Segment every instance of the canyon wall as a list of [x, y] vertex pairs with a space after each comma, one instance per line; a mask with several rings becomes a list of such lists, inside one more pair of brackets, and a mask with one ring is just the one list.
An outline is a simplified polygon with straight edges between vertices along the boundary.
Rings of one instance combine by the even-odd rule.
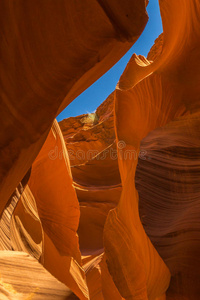
[[[127, 51], [140, 35], [147, 21], [146, 6], [149, 1], [97, 1], [84, 3], [76, 1], [22, 1], [16, 2], [2, 1], [2, 67], [1, 71], [2, 91], [1, 111], [2, 117], [0, 172], [1, 217], [0, 222], [0, 261], [1, 267], [0, 294], [2, 299], [43, 299], [142, 300], [198, 300], [200, 293], [199, 283], [200, 273], [200, 224], [199, 220], [200, 208], [199, 184], [200, 160], [200, 84], [200, 42], [199, 24], [200, 4], [198, 0], [159, 0], [164, 32], [156, 40], [147, 57], [134, 54], [127, 65], [113, 93], [92, 113], [66, 119], [58, 123], [55, 118], [73, 99], [104, 73]], [[15, 275], [21, 272], [21, 277]]]

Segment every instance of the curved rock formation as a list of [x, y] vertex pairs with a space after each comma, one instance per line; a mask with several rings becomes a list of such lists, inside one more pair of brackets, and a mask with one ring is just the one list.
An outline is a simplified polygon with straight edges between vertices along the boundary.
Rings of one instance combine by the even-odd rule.
[[[63, 282], [77, 294], [80, 299], [87, 299], [87, 288], [84, 277], [84, 273], [81, 267], [81, 257], [79, 249], [78, 238], [76, 233], [80, 215], [78, 202], [75, 191], [72, 185], [72, 178], [67, 153], [61, 131], [57, 122], [55, 121], [45, 143], [42, 148], [33, 165], [31, 175], [29, 182], [29, 186], [35, 199], [39, 216], [44, 234], [43, 239], [44, 246], [43, 247], [42, 262], [46, 269], [50, 271], [56, 278]], [[60, 155], [56, 156], [55, 148]]]
[[[38, 299], [145, 300], [198, 300], [200, 292], [199, 284], [200, 272], [199, 252], [200, 248], [200, 203], [199, 198], [200, 124], [200, 60], [199, 56], [200, 40], [199, 24], [200, 4], [198, 0], [160, 0], [160, 5], [164, 32], [156, 41], [147, 58], [134, 54], [121, 77], [116, 89], [94, 113], [64, 120], [58, 125], [54, 118], [68, 103], [109, 68], [133, 43], [141, 32], [147, 19], [145, 7], [149, 1], [122, 1], [102, 0], [86, 3], [62, 0], [58, 2], [48, 0], [32, 2], [17, 2], [2, 1], [2, 78], [2, 121], [0, 171], [1, 218], [0, 223], [0, 249], [13, 251], [0, 251], [1, 278], [0, 283], [0, 298], [5, 299]], [[21, 277], [15, 276], [20, 269]]]
[[74, 184], [80, 206], [80, 221], [78, 231], [80, 248], [82, 255], [92, 255], [103, 252], [103, 230], [108, 212], [118, 204], [121, 192], [121, 181], [118, 168], [117, 151], [115, 142], [114, 121], [114, 94], [112, 93], [97, 109], [95, 113], [76, 117], [64, 120], [59, 123], [63, 134], [69, 155]]
[[199, 115], [195, 114], [179, 118], [165, 126], [157, 129], [153, 131], [142, 141], [141, 146], [147, 153], [147, 160], [139, 160], [136, 173], [136, 186], [138, 190], [140, 202], [140, 215], [146, 232], [157, 250], [168, 266], [172, 275], [170, 286], [168, 292], [168, 298], [173, 300], [176, 294], [177, 299], [198, 299], [199, 291], [198, 279], [200, 275], [199, 270], [200, 229], [199, 216], [200, 211], [198, 174], [199, 170], [200, 145], [199, 138], [200, 134], [199, 127]]
[[57, 300], [71, 299], [71, 292], [65, 285], [61, 283], [57, 280], [42, 267], [34, 258], [30, 256], [25, 253], [14, 251], [0, 251], [0, 265], [1, 269], [0, 288], [0, 296], [2, 300], [6, 300], [9, 299], [14, 300], [35, 299], [39, 300], [46, 299], [59, 299]]
[[148, 19], [145, 8], [145, 1], [122, 1], [118, 0], [112, 1], [72, 1], [65, 0], [57, 1], [46, 0], [42, 1], [26, 1], [20, 0], [15, 2], [4, 0], [0, 2], [1, 22], [0, 26], [1, 30], [1, 85], [2, 89], [0, 106], [1, 116], [1, 125], [0, 146], [1, 150], [0, 163], [0, 211], [2, 211], [11, 195], [30, 167], [40, 150], [47, 136], [55, 117], [78, 95], [102, 75], [121, 58], [137, 39], [143, 30]]
[[29, 170], [17, 187], [8, 202], [6, 206], [0, 219], [0, 250], [12, 250], [11, 233], [11, 220], [13, 216], [13, 212], [14, 212], [16, 206], [20, 200], [20, 199], [24, 193], [27, 183], [30, 177], [31, 170]]
[[101, 152], [113, 144], [115, 140], [114, 125], [114, 94], [112, 93], [97, 109], [94, 113], [85, 114], [77, 117], [72, 117], [59, 122], [60, 127], [62, 131], [68, 152], [70, 161], [70, 165], [73, 167], [72, 172], [77, 168], [74, 166], [83, 164], [91, 160]]
[[28, 253], [32, 256], [38, 260], [40, 260], [42, 256], [43, 242], [43, 234], [42, 225], [39, 217], [37, 208], [35, 200], [33, 195], [28, 185], [27, 185], [20, 198], [13, 212], [10, 224], [10, 230], [11, 246], [13, 250], [18, 251], [23, 251]]
[[[191, 268], [192, 261], [198, 248], [199, 243], [193, 235], [189, 221], [189, 215], [193, 210], [193, 198], [185, 204], [182, 197], [178, 200], [172, 191], [184, 191], [185, 185], [184, 175], [179, 185], [177, 185], [178, 175], [174, 175], [174, 170], [166, 174], [167, 167], [163, 160], [169, 162], [169, 158], [164, 156], [165, 147], [170, 151], [170, 146], [174, 147], [174, 154], [179, 155], [190, 145], [191, 149], [198, 149], [198, 142], [199, 132], [198, 128], [199, 116], [198, 108], [199, 104], [199, 68], [200, 64], [199, 57], [199, 34], [194, 26], [199, 26], [198, 14], [200, 9], [199, 1], [173, 1], [160, 1], [164, 32], [162, 52], [152, 64], [146, 58], [134, 55], [122, 75], [115, 93], [116, 132], [118, 141], [122, 140], [126, 146], [118, 151], [119, 157], [119, 165], [123, 189], [121, 198], [118, 207], [109, 213], [104, 232], [105, 251], [109, 270], [120, 293], [126, 299], [154, 299], [162, 296], [168, 288], [170, 275], [169, 270], [175, 275], [169, 290], [169, 297], [190, 297], [187, 299], [198, 299], [199, 295], [196, 279], [198, 267]], [[166, 168], [163, 181], [159, 178], [157, 183], [155, 176], [149, 176], [139, 192], [143, 197], [141, 212], [149, 213], [145, 220], [150, 219], [145, 233], [138, 212], [138, 196], [134, 183], [136, 167], [142, 139], [150, 132], [156, 128], [165, 126], [169, 121], [173, 121], [163, 130], [158, 130], [154, 133], [150, 133], [152, 149], [162, 153], [155, 164], [155, 172], [158, 172], [158, 165]], [[158, 239], [165, 241], [168, 236], [168, 248], [171, 244], [170, 253], [164, 248], [158, 252], [163, 255], [161, 259], [147, 236], [154, 236], [154, 243], [158, 249], [161, 244], [155, 237], [156, 231]], [[170, 196], [166, 196], [166, 188], [162, 187], [166, 181], [165, 176], [170, 179]], [[185, 162], [182, 157], [182, 162], [188, 172], [192, 172], [192, 164]], [[182, 209], [183, 216], [173, 210], [176, 202]], [[179, 231], [180, 225], [182, 230], [186, 231], [185, 242], [183, 240], [184, 236], [179, 237]], [[177, 234], [176, 245], [172, 245], [174, 230]], [[170, 257], [176, 256], [175, 265], [169, 264]], [[186, 134], [185, 143], [180, 139], [182, 130]], [[190, 192], [195, 191], [195, 185], [190, 181]], [[179, 164], [171, 166], [176, 170], [184, 168]], [[151, 192], [155, 184], [159, 190], [154, 189], [157, 199]], [[163, 231], [155, 230], [154, 221]], [[187, 268], [181, 268], [180, 261], [186, 264]], [[162, 238], [164, 228], [168, 231], [166, 236]], [[185, 245], [189, 247], [188, 253], [185, 253]], [[134, 153], [131, 158], [126, 153]], [[198, 223], [194, 227], [198, 231]], [[158, 211], [152, 213], [152, 208]], [[184, 185], [180, 186], [183, 179]], [[145, 189], [146, 184], [150, 189]], [[177, 218], [173, 222], [173, 216]], [[154, 233], [150, 231], [154, 227]], [[142, 176], [139, 168], [138, 173]], [[169, 268], [164, 264], [163, 259]], [[173, 157], [169, 154], [172, 161]]]
[[[9, 228], [10, 232], [10, 246], [13, 250], [26, 252], [40, 261], [45, 268], [58, 279], [65, 284], [81, 299], [88, 299], [88, 289], [86, 284], [84, 271], [81, 266], [81, 257], [78, 240], [77, 231], [80, 213], [79, 206], [75, 191], [72, 185], [72, 179], [67, 152], [62, 134], [57, 121], [54, 121], [52, 128], [39, 154], [33, 164], [28, 184], [25, 188], [13, 212]], [[55, 148], [63, 156], [56, 156]], [[3, 226], [2, 231], [5, 231]]]

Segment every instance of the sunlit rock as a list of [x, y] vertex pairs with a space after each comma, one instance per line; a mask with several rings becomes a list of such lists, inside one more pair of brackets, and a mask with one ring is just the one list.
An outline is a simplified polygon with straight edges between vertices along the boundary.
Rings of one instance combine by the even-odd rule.
[[45, 0], [39, 3], [2, 2], [2, 78], [3, 88], [1, 110], [2, 122], [0, 168], [1, 217], [0, 222], [0, 258], [1, 270], [0, 291], [2, 299], [43, 299], [140, 300], [198, 300], [200, 294], [199, 281], [200, 221], [199, 181], [200, 135], [200, 70], [200, 39], [199, 26], [200, 4], [198, 0], [159, 0], [163, 25], [163, 33], [156, 40], [147, 57], [134, 54], [123, 73], [114, 92], [93, 112], [64, 120], [59, 124], [54, 119], [58, 113], [78, 95], [111, 67], [130, 47], [141, 33], [147, 20], [145, 8], [149, 1], [96, 1], [87, 3], [68, 1], [50, 2]]
[[[196, 190], [195, 175], [188, 179], [186, 174], [193, 174], [193, 153], [198, 153], [199, 145], [199, 80], [200, 76], [199, 43], [199, 33], [195, 28], [199, 26], [198, 14], [200, 9], [199, 1], [160, 1], [164, 32], [162, 49], [158, 48], [159, 54], [153, 62], [141, 56], [134, 55], [128, 64], [118, 84], [115, 94], [115, 107], [117, 140], [122, 141], [127, 145], [122, 150], [118, 151], [118, 158], [123, 190], [119, 204], [116, 209], [110, 211], [104, 230], [105, 250], [108, 268], [122, 296], [126, 299], [155, 299], [162, 296], [169, 289], [167, 293], [168, 297], [182, 297], [188, 299], [198, 299], [199, 291], [198, 283], [195, 278], [199, 277], [198, 251], [200, 242], [198, 232], [199, 224], [195, 220], [194, 212], [198, 211], [199, 198], [193, 196]], [[140, 161], [136, 178], [135, 173], [141, 145], [145, 147], [146, 155], [144, 161]], [[137, 158], [126, 156], [127, 151], [137, 153]], [[139, 217], [138, 204], [141, 204], [141, 218]], [[198, 160], [194, 163], [197, 174], [198, 170]], [[176, 196], [177, 192], [184, 193], [184, 197]], [[190, 148], [190, 157], [185, 158]], [[137, 181], [138, 192], [134, 188]], [[138, 193], [142, 196], [141, 203]], [[151, 163], [150, 170], [146, 169]], [[156, 40], [159, 44], [161, 39]], [[170, 274], [172, 279], [170, 284]]]
[[50, 0], [38, 1], [10, 1], [4, 0], [0, 2], [1, 22], [1, 78], [1, 98], [0, 109], [1, 113], [0, 158], [0, 211], [2, 212], [9, 198], [32, 164], [39, 152], [48, 134], [54, 119], [71, 101], [115, 64], [128, 50], [138, 38], [142, 32], [148, 19], [145, 7], [145, 1], [132, 1], [126, 0], [122, 2], [118, 0], [112, 1], [71, 1], [65, 0], [48, 2]]

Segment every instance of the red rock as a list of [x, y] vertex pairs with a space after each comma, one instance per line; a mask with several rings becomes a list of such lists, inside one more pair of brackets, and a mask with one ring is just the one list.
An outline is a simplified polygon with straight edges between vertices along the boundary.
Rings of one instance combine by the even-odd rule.
[[[200, 241], [199, 169], [200, 137], [199, 123], [200, 67], [199, 53], [200, 43], [199, 22], [200, 5], [197, 0], [160, 1], [164, 32], [156, 41], [147, 58], [134, 54], [121, 77], [116, 89], [94, 113], [64, 120], [58, 125], [55, 120], [49, 133], [54, 118], [70, 101], [108, 69], [130, 46], [142, 31], [146, 20], [145, 7], [149, 1], [120, 2], [99, 0], [82, 9], [82, 4], [63, 2], [46, 6], [46, 1], [35, 6], [28, 3], [17, 7], [13, 4], [1, 3], [4, 10], [2, 31], [3, 75], [2, 133], [0, 137], [2, 153], [0, 158], [1, 202], [2, 217], [0, 221], [0, 249], [15, 250], [14, 254], [0, 251], [0, 262], [3, 274], [0, 284], [1, 298], [30, 296], [29, 290], [37, 279], [35, 269], [49, 281], [39, 285], [45, 295], [49, 295], [49, 289], [54, 286], [55, 295], [72, 299], [110, 300], [147, 299], [154, 300], [199, 299]], [[13, 283], [7, 268], [8, 264], [16, 273], [21, 267], [29, 275], [18, 291], [16, 276]], [[19, 254], [19, 250], [28, 253], [41, 262], [42, 266], [27, 254]], [[44, 268], [66, 285], [66, 289], [47, 272]], [[22, 179], [32, 164], [31, 174]], [[16, 64], [12, 64], [11, 56], [15, 58]], [[34, 22], [37, 15], [38, 23]]]
[[[186, 151], [188, 142], [195, 153], [198, 148], [197, 136], [199, 137], [198, 123], [199, 117], [199, 69], [199, 35], [192, 25], [188, 27], [188, 24], [199, 25], [198, 14], [200, 7], [197, 1], [186, 1], [180, 2], [160, 1], [164, 32], [163, 39], [163, 48], [161, 53], [154, 62], [150, 63], [143, 57], [134, 55], [128, 64], [120, 80], [115, 92], [116, 126], [117, 139], [123, 141], [126, 145], [123, 151], [119, 150], [119, 167], [123, 185], [122, 195], [118, 207], [110, 212], [104, 229], [105, 235], [105, 250], [109, 270], [122, 296], [126, 299], [154, 299], [162, 296], [168, 288], [170, 276], [169, 269], [174, 277], [171, 283], [168, 293], [169, 297], [185, 297], [189, 299], [198, 299], [199, 291], [197, 284], [194, 279], [198, 277], [197, 272], [198, 267], [194, 267], [193, 259], [196, 256], [196, 263], [198, 258], [195, 254], [199, 246], [193, 233], [189, 234], [189, 218], [192, 218], [192, 209], [188, 211], [180, 199], [179, 204], [182, 212], [174, 211], [176, 198], [172, 191], [182, 191], [185, 187], [185, 180], [183, 185], [177, 183], [182, 173], [178, 173], [179, 166], [171, 166], [172, 172], [167, 171], [169, 160], [173, 161], [173, 154], [168, 151], [167, 157], [163, 151], [171, 142], [174, 147], [174, 154], [181, 155], [179, 151]], [[162, 166], [167, 168], [156, 176], [151, 173], [139, 192], [146, 200], [141, 203], [141, 211], [148, 214], [144, 216], [144, 221], [150, 219], [158, 224], [156, 228], [148, 223], [150, 227], [144, 232], [138, 211], [138, 204], [139, 200], [134, 181], [137, 161], [134, 157], [127, 159], [126, 155], [127, 151], [139, 154], [141, 141], [148, 135], [151, 140], [151, 148], [162, 153], [151, 167], [155, 167], [155, 173], [159, 172], [158, 168]], [[186, 235], [175, 238], [177, 244], [172, 247], [173, 233], [180, 227], [179, 218], [183, 224]], [[168, 187], [171, 192], [169, 197], [164, 184], [167, 178], [171, 178]], [[186, 171], [191, 172], [188, 162], [182, 159]], [[195, 188], [195, 182], [190, 182], [190, 190], [193, 196]], [[160, 249], [162, 239], [168, 241], [164, 248]], [[169, 235], [163, 237], [164, 229], [169, 228]], [[157, 210], [156, 218], [152, 220], [151, 213], [155, 216], [152, 208]], [[149, 237], [153, 240], [161, 256], [159, 256]], [[165, 129], [155, 131], [155, 135], [150, 131], [161, 127]], [[173, 256], [175, 265], [168, 263]], [[185, 136], [186, 146], [183, 142], [183, 133]], [[159, 190], [159, 194], [155, 198], [154, 194]], [[141, 174], [139, 169], [140, 178], [147, 173]], [[147, 164], [140, 161], [140, 166]], [[144, 189], [147, 183], [149, 190]], [[187, 242], [190, 236], [191, 244]], [[154, 158], [155, 153], [150, 152]], [[155, 232], [150, 232], [153, 227]], [[184, 253], [187, 248], [189, 253]], [[173, 215], [177, 221], [173, 221]], [[150, 204], [151, 210], [147, 209]], [[158, 189], [156, 192], [155, 185]]]
[[9, 198], [32, 164], [44, 143], [55, 117], [77, 96], [101, 76], [124, 55], [137, 39], [143, 30], [148, 19], [145, 8], [145, 1], [131, 1], [126, 0], [122, 2], [118, 0], [113, 1], [75, 2], [64, 0], [49, 3], [49, 0], [39, 1], [23, 1], [11, 2], [4, 0], [0, 3], [1, 21], [0, 25], [2, 38], [1, 45], [1, 75], [2, 99], [0, 107], [1, 113], [1, 125], [0, 146], [1, 150], [0, 161], [0, 211], [2, 212]]

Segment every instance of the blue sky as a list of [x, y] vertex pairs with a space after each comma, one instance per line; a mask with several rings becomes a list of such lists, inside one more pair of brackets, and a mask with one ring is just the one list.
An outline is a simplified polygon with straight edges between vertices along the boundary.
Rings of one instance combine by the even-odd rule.
[[148, 53], [155, 40], [162, 31], [163, 31], [158, 2], [158, 0], [150, 0], [148, 5], [147, 10], [149, 16], [149, 20], [144, 31], [138, 40], [126, 54], [105, 74], [91, 86], [81, 94], [71, 103], [58, 115], [57, 120], [60, 121], [66, 118], [83, 114], [88, 113], [94, 112], [98, 106], [102, 103], [115, 88], [118, 81], [121, 75], [133, 53], [140, 54], [147, 56]]

